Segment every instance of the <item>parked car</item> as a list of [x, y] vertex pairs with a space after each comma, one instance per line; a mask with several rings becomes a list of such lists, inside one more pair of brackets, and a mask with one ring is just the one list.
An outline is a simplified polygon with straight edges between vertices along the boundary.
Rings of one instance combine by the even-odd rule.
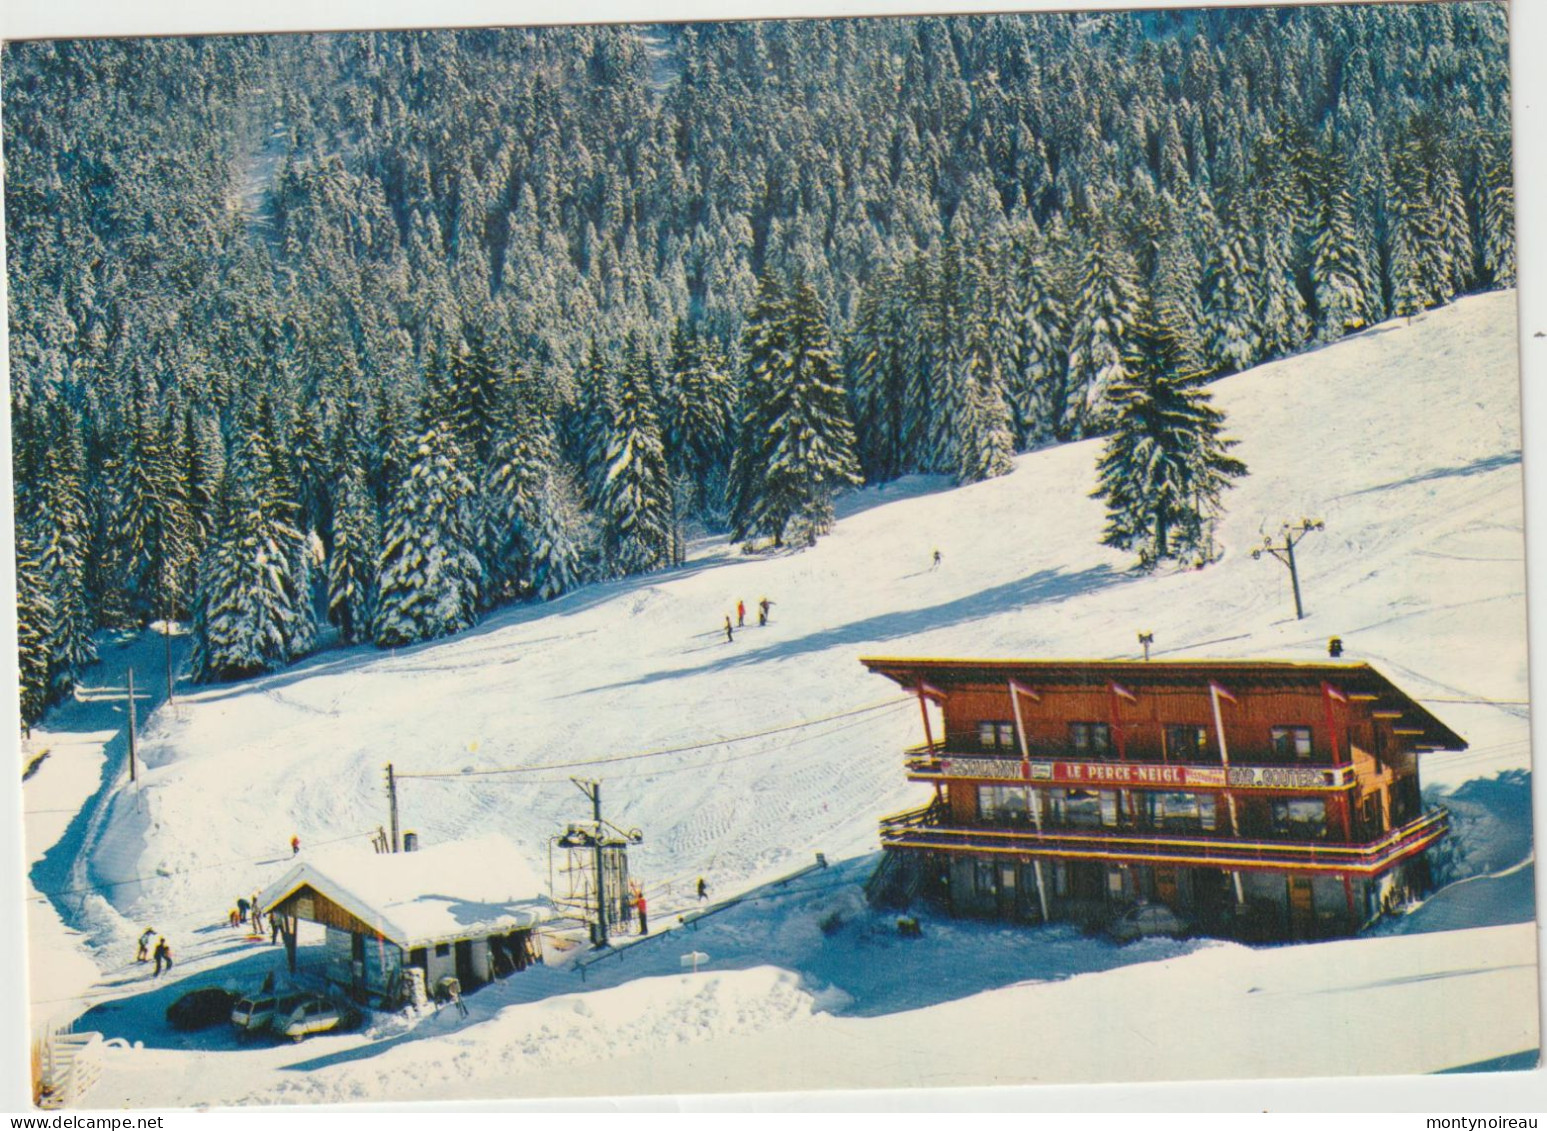
[[229, 1018], [238, 995], [217, 987], [203, 987], [181, 995], [166, 1011], [166, 1020], [172, 1028], [183, 1031], [192, 1031], [208, 1028]]
[[304, 995], [287, 1014], [278, 1014], [270, 1025], [275, 1034], [299, 1042], [314, 1033], [353, 1028], [360, 1021], [360, 1015], [352, 1006], [335, 1002], [319, 995]]
[[1141, 938], [1156, 937], [1181, 938], [1190, 933], [1193, 923], [1166, 905], [1141, 901], [1119, 914], [1108, 924], [1107, 931], [1112, 938], [1121, 943], [1130, 942]]
[[230, 1019], [238, 1031], [239, 1036], [250, 1036], [269, 1028], [276, 1016], [287, 1017], [306, 995], [298, 994], [278, 995], [269, 993], [253, 995], [239, 999], [231, 1010]]

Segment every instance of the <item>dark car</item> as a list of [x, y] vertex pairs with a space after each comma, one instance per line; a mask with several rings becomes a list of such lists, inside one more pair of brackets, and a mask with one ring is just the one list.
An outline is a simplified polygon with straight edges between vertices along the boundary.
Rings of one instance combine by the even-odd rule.
[[1192, 928], [1192, 922], [1163, 904], [1139, 902], [1116, 916], [1107, 927], [1108, 934], [1118, 942], [1130, 942], [1141, 938], [1156, 937], [1182, 938], [1188, 935]]
[[230, 1014], [237, 995], [216, 987], [203, 987], [184, 994], [166, 1009], [166, 1020], [172, 1028], [182, 1031], [200, 1030], [226, 1021]]

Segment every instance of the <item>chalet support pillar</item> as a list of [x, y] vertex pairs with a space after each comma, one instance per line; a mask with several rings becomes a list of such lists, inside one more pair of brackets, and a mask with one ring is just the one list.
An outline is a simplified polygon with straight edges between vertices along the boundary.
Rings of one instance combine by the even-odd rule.
[[[1012, 678], [1008, 684], [1017, 736], [1022, 758], [1022, 776], [1025, 783], [1026, 802], [1031, 814], [1036, 831], [1040, 834], [1042, 828], [1039, 802], [1030, 785], [1030, 768], [1029, 745], [1022, 717], [1019, 696], [1027, 690], [1018, 686]], [[1033, 866], [1041, 915], [1044, 924], [1050, 920], [1041, 856], [1033, 858]]]
[[290, 914], [284, 914], [281, 919], [281, 935], [286, 953], [288, 970], [292, 975], [296, 973], [297, 967], [297, 945], [298, 921], [296, 917]]
[[[1220, 703], [1221, 689], [1216, 683], [1210, 682], [1210, 696], [1221, 760], [1227, 783], [1229, 779], [1229, 759], [1228, 746], [1223, 725]], [[1239, 839], [1240, 831], [1234, 794], [1227, 788], [1225, 794], [1231, 825], [1232, 835]], [[1231, 875], [1238, 908], [1243, 907], [1245, 902], [1243, 885], [1240, 872], [1232, 870]]]
[[920, 680], [917, 692], [925, 736], [927, 749], [933, 750], [934, 742], [928, 712], [923, 681]]

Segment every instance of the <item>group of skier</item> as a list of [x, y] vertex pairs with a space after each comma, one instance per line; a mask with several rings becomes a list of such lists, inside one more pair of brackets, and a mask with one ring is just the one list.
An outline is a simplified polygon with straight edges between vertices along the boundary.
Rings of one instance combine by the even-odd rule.
[[262, 935], [263, 927], [263, 912], [256, 893], [249, 899], [239, 897], [234, 908], [229, 913], [229, 925], [234, 928], [251, 922], [252, 934]]
[[[734, 625], [730, 615], [725, 616], [723, 628], [727, 643], [734, 642], [734, 629], [745, 627], [746, 619], [746, 607], [744, 601], [738, 600], [736, 605]], [[766, 626], [769, 620], [769, 611], [774, 602], [765, 597], [761, 597], [757, 605], [759, 627]]]
[[[158, 935], [154, 928], [148, 928], [139, 936], [136, 962], [142, 963], [154, 960], [155, 966], [153, 977], [159, 977], [164, 968], [169, 971], [174, 963], [171, 948], [164, 937]], [[155, 940], [154, 951], [151, 947], [152, 940]]]

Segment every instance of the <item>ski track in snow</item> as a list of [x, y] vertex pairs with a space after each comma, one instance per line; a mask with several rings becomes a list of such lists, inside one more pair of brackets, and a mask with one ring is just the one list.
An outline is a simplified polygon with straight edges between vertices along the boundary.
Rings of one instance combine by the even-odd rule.
[[[90, 688], [51, 720], [47, 742], [90, 745], [96, 758], [49, 758], [24, 788], [29, 810], [51, 796], [86, 809], [32, 873], [41, 891], [87, 877], [102, 893], [55, 900], [64, 925], [33, 928], [33, 945], [91, 954], [113, 983], [86, 990], [78, 973], [34, 976], [34, 1001], [91, 992], [94, 1027], [149, 1034], [146, 1049], [111, 1054], [102, 1100], [149, 1106], [545, 1094], [601, 1059], [665, 1063], [679, 1043], [726, 1049], [838, 1031], [883, 1052], [978, 1003], [988, 1014], [1045, 984], [1127, 978], [1144, 988], [1184, 971], [1274, 969], [1308, 947], [1260, 951], [1209, 942], [1118, 948], [1063, 932], [935, 922], [911, 950], [858, 896], [882, 815], [924, 802], [928, 788], [904, 781], [900, 751], [921, 739], [916, 708], [898, 707], [763, 738], [647, 759], [569, 765], [758, 731], [889, 699], [896, 690], [857, 663], [861, 655], [1137, 657], [1136, 631], [1153, 631], [1158, 655], [1319, 659], [1334, 634], [1420, 699], [1480, 700], [1429, 706], [1471, 742], [1471, 751], [1426, 757], [1424, 784], [1459, 803], [1452, 875], [1480, 879], [1439, 893], [1401, 922], [1413, 929], [1529, 921], [1529, 867], [1498, 876], [1530, 853], [1529, 809], [1499, 811], [1466, 784], [1529, 768], [1519, 416], [1513, 291], [1479, 296], [1212, 385], [1251, 475], [1227, 494], [1216, 565], [1138, 575], [1130, 558], [1101, 547], [1102, 505], [1091, 498], [1097, 440], [1022, 455], [1012, 475], [958, 489], [918, 476], [841, 498], [837, 528], [810, 550], [746, 557], [716, 538], [696, 546], [686, 567], [591, 587], [546, 605], [505, 609], [458, 637], [387, 653], [364, 647], [326, 651], [287, 671], [237, 684], [189, 689], [144, 722], [139, 788], [124, 782], [116, 705]], [[301, 1049], [235, 1049], [224, 1034], [172, 1039], [158, 1017], [180, 984], [253, 982], [276, 958], [216, 928], [234, 899], [288, 868], [292, 832], [310, 847], [366, 834], [386, 822], [383, 765], [402, 773], [403, 826], [436, 841], [500, 831], [547, 871], [549, 837], [589, 812], [570, 775], [603, 779], [607, 818], [645, 833], [630, 859], [669, 928], [703, 875], [715, 897], [754, 896], [679, 942], [654, 940], [578, 982], [573, 952], [469, 999], [471, 1018], [384, 1019], [366, 1033], [311, 1040]], [[1286, 570], [1249, 550], [1303, 514], [1327, 521], [1297, 552], [1308, 616], [1295, 621]], [[172, 981], [153, 988], [123, 963], [145, 925], [156, 924], [183, 957]], [[1059, 1076], [979, 1064], [935, 1046], [928, 1083], [1002, 1083]], [[833, 862], [826, 887], [793, 894], [761, 886], [810, 862], [819, 850]], [[1122, 1078], [1125, 1070], [1067, 1050], [1052, 1059], [1070, 1079]], [[723, 616], [766, 595], [774, 601], [771, 624], [718, 633]], [[1370, 1071], [1429, 1071], [1459, 1046], [1379, 1064]], [[695, 979], [676, 973], [677, 955], [702, 943], [716, 969]], [[1435, 933], [1335, 945], [1439, 948]], [[1492, 961], [1515, 935], [1484, 932], [1478, 962]], [[85, 677], [93, 685], [122, 679], [116, 660]], [[514, 767], [532, 772], [462, 778], [461, 771]], [[28, 817], [29, 847], [55, 830]], [[854, 1065], [853, 1087], [871, 1080], [868, 1062]]]

